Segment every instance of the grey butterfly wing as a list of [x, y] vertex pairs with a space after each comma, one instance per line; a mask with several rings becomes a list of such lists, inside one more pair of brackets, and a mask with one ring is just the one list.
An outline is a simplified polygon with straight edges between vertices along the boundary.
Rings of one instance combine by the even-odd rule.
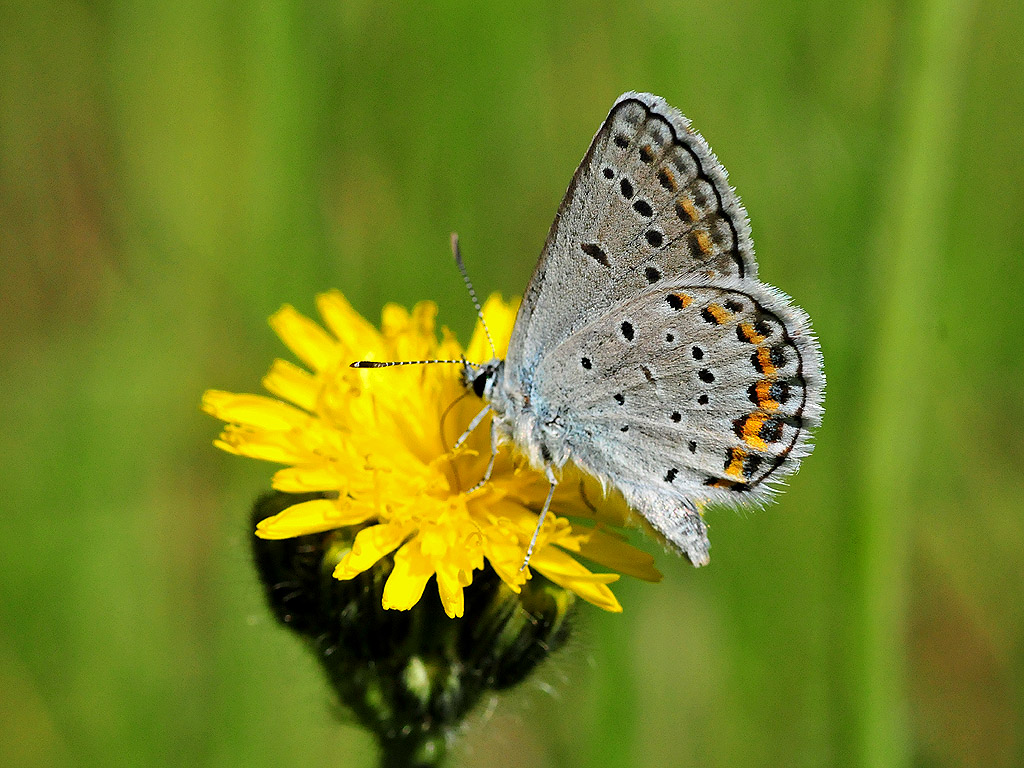
[[589, 313], [590, 322], [548, 351], [531, 377], [536, 398], [561, 418], [569, 454], [584, 469], [618, 488], [630, 504], [697, 565], [707, 562], [707, 538], [694, 502], [707, 501], [734, 503], [759, 502], [769, 498], [777, 482], [797, 469], [800, 459], [810, 451], [810, 429], [820, 422], [824, 383], [820, 350], [805, 314], [776, 289], [753, 280], [697, 278], [651, 287], [599, 314]]
[[727, 181], [727, 174], [701, 136], [690, 128], [688, 119], [657, 96], [629, 92], [618, 98], [577, 170], [560, 207], [519, 311], [506, 359], [512, 374], [535, 365], [545, 352], [587, 322], [592, 315], [655, 284], [690, 274], [708, 278], [731, 276], [753, 278], [757, 273], [746, 213]]

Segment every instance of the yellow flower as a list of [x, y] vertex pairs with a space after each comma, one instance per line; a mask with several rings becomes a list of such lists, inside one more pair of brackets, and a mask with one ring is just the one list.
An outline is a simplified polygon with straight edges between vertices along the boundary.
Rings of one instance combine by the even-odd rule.
[[[317, 307], [328, 331], [287, 305], [270, 318], [272, 328], [312, 373], [286, 361], [277, 359], [262, 383], [275, 398], [210, 390], [203, 397], [203, 410], [228, 423], [215, 444], [228, 452], [287, 465], [273, 476], [272, 487], [287, 493], [325, 492], [328, 497], [299, 503], [257, 524], [257, 537], [282, 539], [349, 526], [363, 526], [333, 575], [349, 580], [393, 552], [394, 567], [383, 592], [383, 608], [406, 610], [416, 604], [433, 576], [444, 608], [450, 618], [464, 614], [463, 590], [486, 561], [516, 593], [534, 571], [607, 611], [622, 611], [608, 584], [620, 578], [616, 573], [593, 573], [573, 556], [580, 556], [620, 572], [653, 581], [661, 579], [650, 556], [631, 547], [606, 524], [623, 525], [629, 512], [619, 497], [605, 499], [597, 482], [569, 465], [565, 470], [527, 569], [520, 570], [548, 488], [547, 479], [501, 448], [489, 483], [467, 495], [483, 475], [490, 455], [490, 422], [483, 422], [456, 452], [451, 447], [484, 404], [463, 385], [461, 366], [440, 364], [354, 370], [349, 364], [356, 360], [401, 361], [466, 358], [479, 363], [492, 357], [480, 323], [465, 353], [446, 328], [437, 339], [434, 303], [421, 301], [411, 312], [393, 304], [385, 307], [379, 332], [353, 309], [339, 291], [318, 295]], [[507, 347], [517, 307], [493, 295], [484, 306], [484, 315], [500, 354]], [[564, 514], [591, 518], [590, 526], [568, 520]]]

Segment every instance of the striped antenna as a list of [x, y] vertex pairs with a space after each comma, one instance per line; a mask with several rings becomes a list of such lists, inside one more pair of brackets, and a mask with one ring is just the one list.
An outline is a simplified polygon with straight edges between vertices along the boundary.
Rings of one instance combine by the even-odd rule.
[[497, 352], [482, 312], [482, 308], [479, 302], [473, 286], [463, 263], [460, 250], [458, 234], [454, 232], [451, 235], [451, 247], [456, 264], [461, 274], [472, 301], [475, 307], [489, 344], [491, 348], [493, 357], [497, 357]]
[[452, 364], [469, 365], [464, 359], [456, 360], [447, 360], [433, 359], [435, 360], [403, 361], [385, 362], [364, 360], [351, 363], [349, 367], [356, 368], [381, 368], [410, 365], [439, 364]]

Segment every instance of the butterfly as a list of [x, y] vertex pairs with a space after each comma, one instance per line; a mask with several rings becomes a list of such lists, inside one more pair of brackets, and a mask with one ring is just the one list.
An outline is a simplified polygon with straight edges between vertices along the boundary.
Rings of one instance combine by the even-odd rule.
[[557, 213], [516, 317], [506, 357], [478, 365], [466, 364], [466, 384], [487, 403], [466, 434], [492, 413], [492, 459], [478, 488], [489, 479], [498, 445], [509, 440], [551, 484], [526, 556], [528, 562], [562, 468], [569, 460], [622, 494], [629, 505], [695, 566], [707, 564], [710, 546], [701, 510], [706, 503], [763, 504], [811, 451], [811, 433], [823, 414], [824, 379], [821, 351], [806, 314], [778, 289], [759, 281], [747, 214], [711, 148], [681, 113], [653, 94], [628, 92], [617, 99], [575, 173]]

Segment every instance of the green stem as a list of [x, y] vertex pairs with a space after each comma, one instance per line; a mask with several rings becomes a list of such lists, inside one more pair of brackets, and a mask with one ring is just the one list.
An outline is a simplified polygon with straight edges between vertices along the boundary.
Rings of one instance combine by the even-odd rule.
[[918, 475], [919, 442], [926, 413], [921, 393], [926, 391], [932, 367], [927, 339], [931, 336], [934, 315], [933, 286], [941, 264], [939, 237], [942, 208], [949, 190], [949, 159], [970, 0], [929, 0], [918, 6], [906, 52], [902, 94], [904, 108], [895, 126], [898, 139], [881, 216], [875, 268], [879, 296], [878, 335], [872, 358], [865, 414], [865, 460], [862, 505], [858, 526], [860, 557], [853, 642], [854, 654], [854, 764], [876, 768], [904, 766], [910, 763], [907, 715], [904, 705], [905, 649], [905, 612], [910, 514], [916, 513], [910, 485]]

